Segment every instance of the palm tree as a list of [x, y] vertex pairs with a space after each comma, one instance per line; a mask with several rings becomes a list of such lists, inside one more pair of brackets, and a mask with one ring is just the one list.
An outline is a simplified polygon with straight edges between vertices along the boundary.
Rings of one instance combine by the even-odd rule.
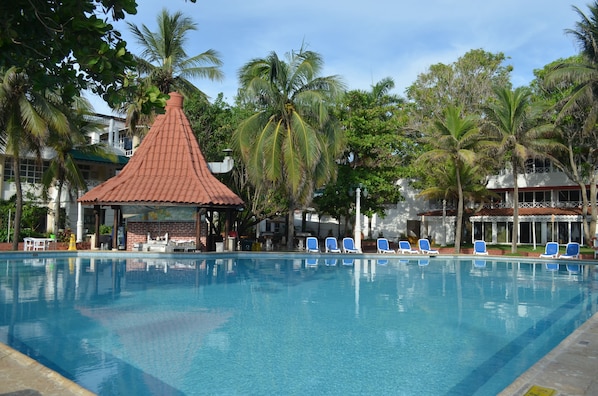
[[421, 155], [419, 160], [426, 164], [441, 164], [448, 161], [454, 172], [456, 185], [457, 205], [457, 215], [455, 229], [455, 254], [460, 252], [464, 206], [464, 193], [463, 182], [461, 178], [463, 169], [468, 166], [473, 166], [476, 158], [476, 149], [481, 140], [481, 135], [479, 131], [477, 117], [471, 115], [461, 116], [461, 108], [449, 105], [445, 110], [442, 118], [435, 121], [433, 131], [423, 139], [433, 148]]
[[[486, 171], [482, 166], [478, 165], [472, 166], [465, 163], [461, 164], [461, 168], [459, 174], [456, 173], [453, 162], [447, 162], [443, 165], [437, 165], [433, 167], [428, 167], [429, 177], [434, 180], [433, 185], [424, 189], [419, 192], [418, 196], [429, 199], [443, 200], [452, 207], [459, 199], [458, 184], [462, 185], [463, 196], [464, 202], [475, 203], [489, 202], [489, 198], [494, 197], [498, 198], [498, 195], [493, 193], [488, 190], [484, 182]], [[443, 229], [443, 233], [446, 243], [446, 230]], [[476, 163], [481, 162], [476, 159]], [[443, 212], [443, 216], [447, 213]]]
[[589, 220], [583, 228], [587, 240], [594, 236], [598, 219], [597, 181], [598, 177], [595, 170], [598, 165], [598, 153], [596, 149], [598, 113], [598, 0], [588, 6], [589, 12], [587, 16], [577, 7], [572, 7], [580, 18], [573, 29], [569, 29], [565, 32], [572, 35], [579, 45], [581, 52], [579, 56], [558, 63], [547, 75], [545, 81], [548, 88], [552, 89], [553, 96], [565, 94], [565, 99], [557, 103], [558, 116], [557, 125], [563, 130], [564, 140], [567, 147], [568, 155], [562, 162], [561, 169], [567, 174], [570, 179], [578, 184], [582, 192], [582, 212], [585, 216], [590, 211]]
[[158, 32], [153, 32], [145, 25], [138, 27], [132, 23], [128, 23], [130, 29], [143, 49], [141, 55], [136, 58], [139, 71], [151, 81], [164, 94], [168, 94], [173, 91], [177, 91], [186, 97], [194, 93], [206, 96], [187, 79], [194, 77], [207, 78], [211, 80], [220, 80], [224, 77], [221, 68], [222, 62], [218, 53], [214, 50], [210, 49], [198, 55], [189, 58], [184, 48], [186, 43], [187, 35], [190, 31], [197, 30], [196, 24], [188, 17], [183, 16], [182, 12], [177, 12], [172, 15], [164, 8], [157, 18]]
[[309, 203], [313, 197], [314, 190], [333, 178], [336, 170], [335, 160], [344, 148], [343, 134], [330, 113], [335, 99], [345, 88], [337, 76], [319, 77], [323, 64], [320, 54], [302, 49], [287, 54], [287, 61], [282, 61], [274, 51], [265, 58], [251, 60], [241, 68], [239, 73], [242, 98], [257, 111], [241, 123], [233, 135], [233, 145], [241, 154], [253, 184], [284, 190], [288, 203], [287, 247], [292, 248], [294, 236], [294, 210]]
[[63, 136], [68, 133], [68, 123], [65, 115], [60, 110], [61, 101], [59, 96], [49, 92], [37, 92], [26, 74], [17, 68], [13, 67], [4, 71], [0, 71], [0, 131], [2, 131], [1, 139], [8, 155], [12, 156], [15, 176], [16, 197], [15, 220], [12, 249], [17, 250], [20, 237], [23, 200], [20, 175], [20, 155], [32, 153], [41, 161], [41, 149], [50, 129]]
[[554, 129], [551, 124], [539, 124], [538, 120], [542, 114], [543, 108], [537, 104], [531, 104], [531, 91], [525, 87], [519, 87], [514, 90], [504, 87], [500, 87], [495, 90], [497, 98], [485, 108], [485, 123], [486, 131], [494, 138], [493, 147], [496, 154], [499, 158], [503, 156], [512, 169], [513, 179], [513, 226], [511, 251], [516, 254], [519, 231], [519, 214], [518, 175], [524, 172], [525, 161], [531, 158], [544, 158], [546, 153], [554, 147], [554, 141], [545, 138], [546, 134]]
[[75, 149], [85, 154], [97, 156], [115, 160], [117, 155], [108, 153], [104, 144], [87, 144], [87, 133], [100, 128], [102, 126], [90, 120], [91, 104], [85, 98], [77, 97], [71, 108], [65, 110], [69, 124], [69, 133], [65, 135], [57, 132], [51, 128], [46, 142], [47, 147], [53, 149], [55, 155], [49, 162], [49, 166], [42, 176], [43, 196], [47, 200], [48, 190], [54, 183], [56, 187], [56, 197], [54, 203], [54, 218], [53, 231], [57, 234], [60, 223], [60, 213], [62, 191], [66, 182], [73, 191], [86, 190], [85, 180], [75, 161], [74, 154]]

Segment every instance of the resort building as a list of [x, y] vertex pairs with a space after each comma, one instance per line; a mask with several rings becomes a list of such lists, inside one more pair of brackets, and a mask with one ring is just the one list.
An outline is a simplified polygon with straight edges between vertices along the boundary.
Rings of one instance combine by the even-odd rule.
[[[134, 143], [125, 133], [125, 119], [116, 116], [94, 115], [90, 120], [104, 127], [88, 133], [88, 144], [104, 143], [107, 151], [115, 155], [116, 161], [75, 150], [73, 155], [86, 181], [89, 189], [116, 175], [124, 166], [133, 153]], [[57, 154], [52, 150], [47, 148], [43, 150], [41, 163], [32, 155], [24, 155], [20, 162], [20, 169], [23, 192], [26, 201], [48, 209], [46, 219], [41, 219], [35, 231], [40, 232], [59, 232], [51, 229], [53, 225], [57, 190], [52, 187], [48, 190], [49, 202], [41, 201], [42, 193], [42, 176]], [[93, 227], [94, 217], [92, 210], [86, 209], [80, 212], [76, 201], [77, 197], [66, 185], [62, 190], [61, 203], [61, 209], [66, 213], [66, 224], [61, 225], [66, 229], [81, 231], [76, 235], [80, 241]], [[16, 194], [12, 156], [8, 156], [3, 149], [0, 153], [0, 165], [3, 176], [0, 186], [0, 198], [7, 201]], [[112, 216], [112, 211], [104, 209], [101, 214], [102, 219], [111, 224]]]
[[[519, 201], [519, 224], [518, 243], [543, 245], [550, 240], [564, 244], [572, 242], [591, 244], [584, 239], [581, 192], [579, 186], [575, 184], [561, 171], [546, 160], [529, 160], [526, 165], [525, 173], [518, 176]], [[382, 233], [388, 238], [417, 237], [426, 237], [440, 245], [450, 244], [454, 242], [455, 206], [450, 202], [422, 200], [405, 182], [399, 182], [406, 200], [398, 203], [395, 207], [389, 208], [384, 219], [374, 219], [372, 226], [372, 236]], [[507, 169], [489, 178], [487, 188], [500, 198], [479, 207], [467, 207], [465, 216], [468, 220], [464, 228], [464, 241], [482, 240], [494, 244], [510, 244], [513, 233], [513, 174]]]

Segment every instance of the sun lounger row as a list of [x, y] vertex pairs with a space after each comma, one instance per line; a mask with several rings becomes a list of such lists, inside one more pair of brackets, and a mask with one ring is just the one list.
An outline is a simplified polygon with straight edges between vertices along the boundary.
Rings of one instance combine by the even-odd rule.
[[[426, 239], [419, 239], [418, 244], [419, 250], [413, 249], [408, 241], [399, 241], [399, 245], [398, 250], [391, 249], [388, 239], [384, 238], [377, 238], [377, 252], [381, 254], [391, 253], [412, 254], [417, 254], [421, 253], [426, 254], [439, 254], [438, 250], [432, 249], [428, 240]], [[327, 237], [325, 240], [325, 253], [361, 253], [361, 249], [359, 249], [355, 246], [354, 239], [350, 237], [343, 238], [342, 243], [342, 248], [339, 248], [337, 240], [335, 237]], [[320, 252], [319, 243], [318, 239], [315, 237], [306, 237], [306, 251], [315, 253]]]
[[564, 254], [559, 254], [559, 244], [556, 242], [548, 242], [545, 247], [545, 252], [539, 256], [542, 258], [555, 258], [576, 259], [580, 259], [580, 244], [576, 242], [567, 243]]
[[[342, 253], [361, 253], [361, 249], [358, 249], [355, 245], [353, 238], [345, 237], [342, 242]], [[336, 237], [327, 237], [325, 241], [325, 252], [340, 253], [341, 249], [338, 247], [338, 243]], [[306, 237], [306, 252], [320, 252], [318, 239], [315, 237]]]
[[[438, 254], [438, 250], [432, 249], [427, 239], [418, 239], [418, 249], [413, 249], [409, 241], [404, 240], [399, 241], [397, 250], [391, 249], [388, 239], [384, 238], [377, 238], [377, 253], [384, 254], [390, 253], [411, 254], [427, 254], [431, 255]], [[571, 242], [567, 244], [564, 254], [559, 254], [559, 244], [556, 242], [548, 242], [545, 247], [545, 252], [539, 256], [542, 258], [555, 258], [580, 259], [580, 244], [575, 242]], [[356, 248], [353, 238], [347, 237], [343, 238], [342, 245], [342, 249], [338, 247], [337, 238], [328, 236], [325, 240], [325, 252], [329, 253], [361, 253], [361, 250]], [[476, 255], [488, 255], [486, 242], [482, 240], [475, 240], [473, 254]], [[308, 237], [306, 240], [306, 251], [311, 252], [320, 252], [317, 237]]]

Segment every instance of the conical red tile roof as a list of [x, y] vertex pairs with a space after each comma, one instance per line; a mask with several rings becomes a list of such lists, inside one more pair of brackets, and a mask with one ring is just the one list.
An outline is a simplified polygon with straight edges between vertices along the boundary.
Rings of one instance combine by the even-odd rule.
[[119, 174], [89, 191], [77, 200], [83, 204], [104, 205], [142, 205], [236, 207], [243, 205], [244, 201], [212, 175], [191, 129], [190, 124], [183, 111], [183, 97], [177, 93], [171, 93], [167, 102], [165, 114], [158, 116], [147, 135], [128, 163]]

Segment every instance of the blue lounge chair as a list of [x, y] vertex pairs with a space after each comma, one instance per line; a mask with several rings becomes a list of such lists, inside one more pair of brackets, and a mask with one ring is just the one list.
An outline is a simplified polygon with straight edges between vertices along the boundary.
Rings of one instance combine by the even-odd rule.
[[545, 247], [545, 252], [539, 256], [542, 258], [557, 258], [558, 256], [559, 250], [559, 246], [558, 242], [548, 242]]
[[306, 240], [306, 251], [309, 252], [319, 252], [318, 241], [319, 240], [315, 237], [307, 237]]
[[377, 266], [378, 265], [384, 266], [388, 264], [388, 260], [386, 259], [377, 259], [376, 262]]
[[325, 252], [338, 253], [342, 252], [341, 251], [338, 247], [338, 243], [336, 238], [334, 237], [327, 237], [325, 240]]
[[571, 242], [566, 245], [566, 249], [564, 254], [560, 255], [559, 258], [572, 259], [579, 259], [580, 257], [580, 247], [579, 243], [573, 242]]
[[399, 241], [399, 250], [398, 248], [399, 253], [404, 254], [406, 253], [411, 254], [418, 254], [419, 252], [418, 250], [412, 249], [411, 245], [410, 245], [409, 241], [403, 240], [405, 241]]
[[418, 245], [419, 249], [422, 254], [439, 254], [438, 250], [432, 250], [429, 241], [426, 239], [419, 239], [418, 241]]
[[474, 241], [474, 255], [488, 255], [488, 253], [486, 247], [486, 242], [482, 240], [478, 240]]
[[361, 253], [361, 250], [356, 248], [353, 238], [349, 237], [345, 237], [344, 239], [343, 237], [343, 252], [346, 253]]
[[377, 252], [382, 254], [389, 253], [396, 253], [394, 249], [390, 249], [388, 240], [385, 238], [378, 238], [377, 241]]

